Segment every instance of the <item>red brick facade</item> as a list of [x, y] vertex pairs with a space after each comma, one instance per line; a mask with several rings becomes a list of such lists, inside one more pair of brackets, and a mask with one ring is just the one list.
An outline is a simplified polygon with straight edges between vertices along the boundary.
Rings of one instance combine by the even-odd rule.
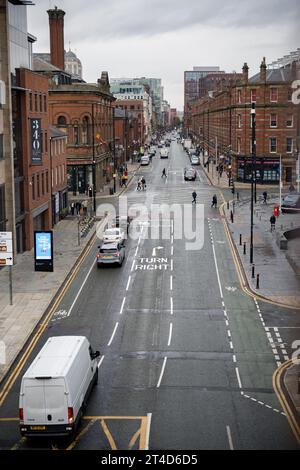
[[138, 146], [143, 146], [145, 142], [145, 135], [146, 129], [144, 115], [144, 105], [143, 100], [116, 100], [115, 105], [117, 107], [126, 110], [131, 113], [132, 116], [137, 119], [137, 136], [135, 135], [133, 140], [137, 141]]
[[[133, 152], [139, 150], [138, 144], [139, 134], [139, 122], [137, 117], [129, 111], [116, 108], [115, 111], [114, 126], [115, 124], [115, 139], [116, 145], [118, 149], [118, 164], [120, 164], [128, 161], [133, 157]], [[121, 113], [117, 112], [121, 110]]]

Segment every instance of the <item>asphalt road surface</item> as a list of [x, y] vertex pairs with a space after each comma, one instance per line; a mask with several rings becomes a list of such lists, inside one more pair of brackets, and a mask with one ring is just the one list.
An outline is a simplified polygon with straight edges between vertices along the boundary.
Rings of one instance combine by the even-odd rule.
[[[162, 217], [150, 219], [145, 215], [139, 225], [138, 239], [126, 241], [126, 259], [122, 267], [106, 267], [98, 270], [95, 263], [98, 241], [93, 247], [25, 365], [16, 375], [16, 379], [0, 407], [0, 449], [92, 449], [99, 450], [122, 449], [183, 449], [298, 449], [297, 443], [272, 387], [272, 376], [277, 366], [275, 354], [265, 328], [266, 324], [276, 328], [278, 324], [299, 327], [292, 312], [286, 317], [284, 311], [272, 306], [256, 303], [241, 290], [219, 210], [210, 207], [214, 191], [199, 168], [196, 182], [184, 182], [183, 168], [189, 165], [188, 157], [177, 142], [172, 142], [169, 160], [161, 160], [157, 154], [149, 167], [141, 168], [124, 195], [128, 197], [128, 204], [144, 204], [148, 210], [152, 204], [179, 204], [181, 209], [192, 202], [192, 191], [196, 190], [198, 197], [187, 220], [200, 223], [197, 229], [199, 238], [203, 232], [203, 246], [187, 250], [188, 233], [178, 237], [178, 220], [168, 216], [166, 206]], [[36, 440], [21, 439], [18, 430], [18, 398], [21, 376], [47, 339], [56, 335], [86, 335], [94, 348], [100, 350], [99, 381], [93, 391], [77, 437], [74, 441], [42, 439]], [[142, 175], [146, 178], [147, 191], [136, 192], [136, 181]], [[159, 239], [151, 239], [150, 233], [163, 228]], [[161, 176], [164, 166], [167, 171], [167, 179]], [[291, 337], [286, 337], [285, 342], [290, 343]]]

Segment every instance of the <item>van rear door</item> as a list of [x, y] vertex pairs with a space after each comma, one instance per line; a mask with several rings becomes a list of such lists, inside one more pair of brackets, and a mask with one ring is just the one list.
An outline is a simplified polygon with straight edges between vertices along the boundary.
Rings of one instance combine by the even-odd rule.
[[45, 380], [44, 388], [45, 394], [45, 412], [47, 423], [48, 425], [67, 424], [68, 422], [68, 402], [67, 398], [64, 379], [60, 378], [56, 379]]
[[27, 379], [24, 384], [23, 393], [23, 402], [24, 424], [34, 424], [45, 425], [46, 423], [45, 403], [44, 386], [44, 380], [35, 380]]

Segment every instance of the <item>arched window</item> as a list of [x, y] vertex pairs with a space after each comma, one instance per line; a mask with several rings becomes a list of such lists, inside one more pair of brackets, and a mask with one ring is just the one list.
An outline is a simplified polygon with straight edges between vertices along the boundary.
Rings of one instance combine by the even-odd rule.
[[82, 142], [84, 145], [88, 144], [88, 131], [89, 123], [89, 119], [87, 116], [83, 118], [82, 129]]
[[57, 125], [60, 126], [66, 126], [66, 118], [63, 116], [59, 116], [57, 121]]

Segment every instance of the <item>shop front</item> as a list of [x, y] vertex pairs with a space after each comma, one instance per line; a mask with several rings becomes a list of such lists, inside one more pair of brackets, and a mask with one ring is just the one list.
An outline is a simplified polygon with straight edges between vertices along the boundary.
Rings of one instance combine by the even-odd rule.
[[[256, 157], [256, 182], [259, 184], [271, 184], [278, 183], [280, 178], [280, 163], [279, 158]], [[252, 176], [252, 160], [250, 156], [246, 157], [237, 157], [237, 172], [236, 176], [238, 182], [250, 183]]]

